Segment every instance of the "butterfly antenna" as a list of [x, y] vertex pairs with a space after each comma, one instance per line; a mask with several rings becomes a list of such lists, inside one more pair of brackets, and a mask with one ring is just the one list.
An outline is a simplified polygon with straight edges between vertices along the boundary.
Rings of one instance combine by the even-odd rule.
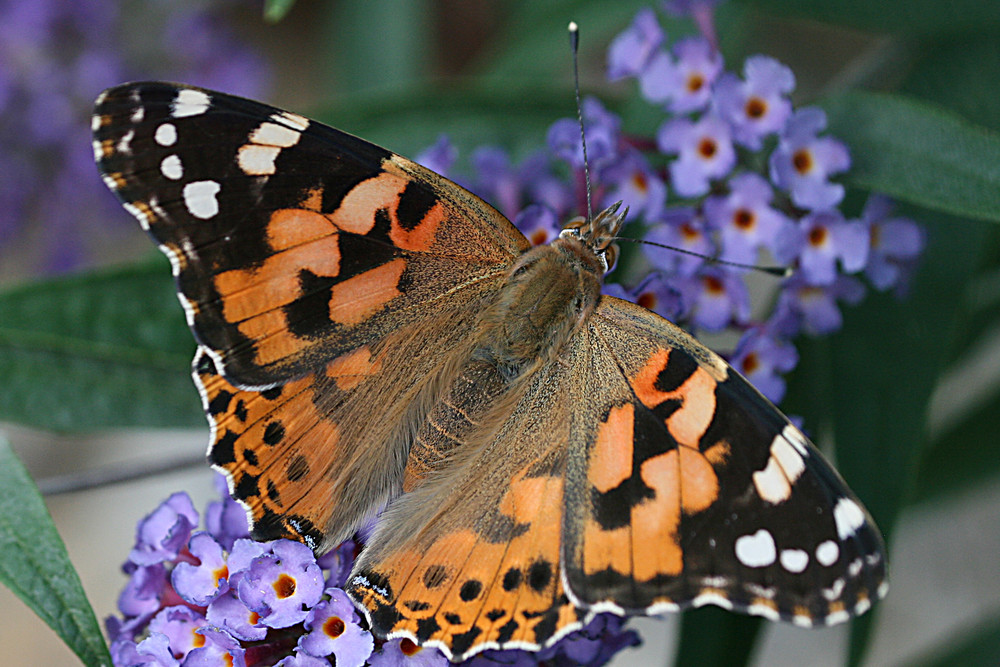
[[579, 34], [579, 29], [575, 21], [571, 21], [568, 26], [573, 63], [575, 99], [578, 121], [580, 128], [581, 140], [583, 155], [583, 164], [586, 192], [587, 222], [592, 225], [593, 221], [591, 194], [591, 187], [586, 144], [580, 92], [578, 60]]
[[747, 264], [723, 260], [685, 249], [642, 239], [637, 239], [625, 237], [615, 237], [612, 241], [625, 241], [644, 244], [671, 250], [683, 254], [698, 257], [714, 264], [729, 266], [746, 270], [750, 270], [757, 271], [778, 277], [783, 278], [790, 276], [793, 272], [792, 267], [772, 267]]

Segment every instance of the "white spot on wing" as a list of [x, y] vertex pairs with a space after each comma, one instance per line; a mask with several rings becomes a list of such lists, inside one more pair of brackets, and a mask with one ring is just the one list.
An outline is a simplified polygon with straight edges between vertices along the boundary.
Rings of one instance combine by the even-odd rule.
[[188, 211], [195, 217], [202, 219], [210, 219], [218, 213], [219, 209], [218, 201], [216, 196], [221, 188], [220, 184], [214, 181], [209, 180], [194, 182], [184, 185], [183, 196]]
[[165, 147], [173, 145], [177, 139], [177, 131], [175, 126], [170, 123], [163, 123], [155, 130], [154, 138], [157, 144]]
[[250, 134], [249, 140], [253, 143], [267, 146], [286, 147], [290, 147], [296, 144], [301, 136], [300, 132], [286, 126], [268, 122], [263, 123]]
[[800, 476], [805, 469], [805, 464], [803, 458], [790, 443], [784, 431], [781, 435], [777, 436], [771, 446], [771, 454], [772, 458], [776, 459], [781, 466], [790, 483], [794, 483]]
[[758, 493], [763, 500], [772, 504], [777, 504], [788, 499], [791, 493], [791, 487], [782, 470], [777, 460], [773, 456], [768, 459], [767, 464], [763, 470], [754, 472], [752, 476], [753, 483]]
[[237, 159], [240, 169], [246, 174], [252, 176], [265, 176], [274, 174], [276, 170], [275, 161], [282, 148], [271, 146], [264, 146], [252, 144], [246, 144], [239, 149]]
[[808, 451], [807, 440], [800, 430], [792, 424], [787, 424], [781, 433], [787, 441], [791, 443], [802, 456], [808, 456]]
[[752, 535], [745, 535], [737, 539], [735, 543], [735, 553], [739, 561], [747, 567], [765, 567], [773, 564], [777, 555], [774, 539], [766, 529], [761, 529]]
[[831, 540], [827, 540], [818, 545], [815, 553], [817, 561], [824, 566], [829, 566], [835, 563], [839, 557], [839, 547], [837, 543]]
[[122, 136], [116, 146], [116, 150], [121, 153], [127, 154], [131, 154], [131, 142], [134, 137], [134, 130], [130, 130]]
[[198, 115], [204, 113], [208, 108], [211, 102], [210, 97], [203, 91], [191, 89], [181, 89], [178, 93], [172, 105], [171, 115], [175, 118]]
[[167, 178], [171, 180], [179, 180], [183, 175], [183, 169], [181, 161], [178, 155], [169, 155], [162, 160], [160, 167], [161, 173]]
[[271, 118], [276, 121], [285, 123], [300, 131], [305, 131], [311, 122], [308, 119], [300, 115], [285, 111], [278, 114], [272, 115]]
[[849, 498], [843, 497], [837, 503], [833, 510], [833, 514], [839, 537], [843, 540], [852, 535], [865, 523], [865, 517], [864, 512], [859, 505]]
[[137, 124], [141, 123], [144, 119], [145, 109], [141, 106], [137, 106], [133, 111], [131, 115], [130, 119], [133, 124]]
[[809, 557], [806, 551], [798, 549], [784, 549], [780, 555], [780, 563], [784, 569], [792, 573], [802, 573], [808, 564]]

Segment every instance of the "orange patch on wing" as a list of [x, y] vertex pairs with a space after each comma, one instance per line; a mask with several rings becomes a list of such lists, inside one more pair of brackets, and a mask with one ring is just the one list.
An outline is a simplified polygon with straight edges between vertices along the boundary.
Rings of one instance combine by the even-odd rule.
[[661, 455], [647, 460], [642, 465], [640, 471], [644, 483], [655, 491], [655, 498], [642, 503], [632, 509], [632, 524], [635, 534], [633, 538], [633, 565], [635, 578], [640, 581], [649, 580], [659, 574], [678, 575], [683, 567], [683, 553], [678, 541], [677, 531], [680, 523], [680, 472], [678, 462], [678, 450], [671, 450]]
[[680, 467], [680, 498], [682, 511], [689, 514], [703, 511], [713, 503], [718, 496], [719, 488], [717, 475], [711, 464], [704, 455], [695, 450], [684, 447], [678, 447]]
[[406, 229], [400, 225], [397, 216], [392, 216], [392, 224], [389, 235], [391, 239], [399, 248], [416, 251], [428, 251], [434, 243], [439, 226], [446, 218], [445, 209], [439, 201], [430, 209], [413, 229]]
[[406, 259], [396, 258], [382, 265], [355, 276], [333, 286], [330, 301], [330, 319], [334, 322], [347, 326], [354, 326], [362, 322], [384, 307], [391, 301], [402, 294], [398, 289], [399, 282], [406, 265]]
[[632, 572], [632, 533], [629, 526], [625, 526], [611, 530], [605, 530], [595, 521], [589, 519], [584, 527], [582, 568], [585, 573], [592, 574], [609, 569], [617, 573], [628, 574]]
[[599, 492], [604, 493], [616, 487], [632, 474], [634, 413], [634, 405], [628, 403], [610, 409], [607, 420], [599, 425], [596, 440], [591, 450], [588, 463], [588, 480]]
[[339, 206], [330, 216], [331, 221], [339, 228], [345, 231], [361, 235], [366, 234], [374, 227], [376, 210], [384, 209], [389, 210], [396, 225], [394, 213], [398, 205], [399, 198], [408, 183], [407, 179], [387, 172], [383, 172], [358, 184], [345, 195]]
[[676, 440], [683, 445], [694, 447], [710, 425], [716, 408], [715, 390], [718, 383], [705, 368], [699, 367], [674, 391], [663, 391], [655, 387], [660, 373], [666, 368], [671, 352], [665, 349], [658, 349], [634, 377], [631, 382], [634, 391], [644, 405], [652, 409], [670, 399], [680, 400], [681, 404], [666, 420], [667, 427]]
[[632, 386], [637, 396], [646, 407], [653, 408], [672, 397], [672, 393], [660, 391], [655, 386], [659, 373], [666, 367], [670, 352], [665, 349], [658, 349], [649, 359], [632, 381]]
[[371, 352], [368, 346], [363, 346], [334, 359], [327, 367], [326, 372], [328, 376], [335, 379], [338, 388], [345, 392], [354, 388], [369, 376], [378, 373], [381, 368], [381, 361], [377, 360], [373, 362]]
[[325, 237], [335, 235], [339, 231], [327, 218], [318, 212], [301, 208], [276, 210], [271, 216], [266, 229], [267, 239], [272, 249], [279, 252], [312, 241]]
[[499, 508], [502, 513], [518, 523], [531, 523], [540, 513], [542, 509], [541, 504], [547, 497], [559, 496], [561, 501], [562, 479], [557, 477], [522, 477], [514, 479], [500, 502]]
[[262, 366], [275, 362], [293, 355], [303, 350], [307, 343], [290, 331], [284, 314], [279, 310], [270, 310], [241, 321], [238, 327], [239, 331], [249, 338], [254, 341], [255, 363]]
[[666, 421], [669, 431], [679, 443], [694, 447], [708, 428], [714, 415], [716, 405], [715, 390], [718, 384], [704, 369], [699, 368], [672, 394], [682, 400], [682, 405]]
[[721, 440], [703, 452], [706, 459], [714, 466], [720, 465], [726, 462], [731, 454], [731, 446], [727, 441]]
[[300, 202], [299, 207], [313, 211], [321, 211], [322, 207], [322, 203], [323, 189], [317, 187], [307, 191], [306, 195]]
[[[282, 307], [298, 299], [302, 294], [299, 272], [305, 268], [319, 276], [336, 277], [340, 272], [340, 252], [337, 235], [332, 235], [315, 239], [279, 252], [272, 256], [259, 267], [248, 269], [235, 269], [218, 274], [214, 280], [215, 286], [223, 302], [223, 315], [227, 321], [237, 323]], [[247, 336], [252, 335], [247, 331], [243, 331]]]

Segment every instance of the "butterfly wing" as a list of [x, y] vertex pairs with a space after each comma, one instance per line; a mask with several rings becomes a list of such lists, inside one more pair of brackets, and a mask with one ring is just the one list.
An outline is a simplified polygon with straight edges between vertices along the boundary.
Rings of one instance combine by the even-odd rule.
[[719, 357], [661, 317], [626, 301], [605, 297], [590, 323], [592, 338], [592, 385], [601, 387], [598, 418], [586, 447], [571, 450], [566, 478], [582, 480], [566, 486], [566, 513], [563, 530], [563, 565], [569, 598], [584, 607], [632, 613], [653, 613], [709, 603], [806, 626], [839, 622], [866, 610], [885, 590], [885, 561], [882, 537], [867, 512], [830, 465], [796, 427]]
[[298, 537], [316, 545], [338, 540], [400, 487], [409, 424], [421, 417], [408, 409], [467, 335], [482, 300], [492, 293], [513, 259], [529, 246], [525, 239], [503, 216], [466, 190], [408, 160], [352, 136], [273, 107], [211, 91], [168, 83], [137, 83], [111, 89], [98, 98], [93, 119], [95, 157], [104, 180], [170, 258], [188, 320], [201, 348], [195, 371], [214, 432], [209, 459], [228, 474], [234, 495], [248, 506], [257, 538]]

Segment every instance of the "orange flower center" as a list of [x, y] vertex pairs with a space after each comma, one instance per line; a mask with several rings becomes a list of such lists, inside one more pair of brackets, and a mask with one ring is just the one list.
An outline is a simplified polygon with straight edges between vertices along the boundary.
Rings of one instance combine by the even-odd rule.
[[278, 578], [273, 585], [274, 590], [279, 599], [285, 599], [291, 596], [295, 593], [296, 587], [295, 579], [283, 573]]
[[718, 149], [717, 144], [713, 138], [705, 137], [698, 143], [698, 151], [703, 158], [710, 159], [715, 155]]
[[767, 105], [765, 101], [757, 97], [750, 97], [745, 104], [745, 112], [748, 117], [754, 119], [758, 119], [764, 116], [767, 111]]
[[324, 633], [331, 638], [337, 638], [345, 631], [346, 627], [342, 619], [336, 616], [332, 616], [327, 619], [323, 626]]
[[792, 160], [794, 168], [801, 174], [805, 174], [812, 170], [813, 164], [812, 154], [806, 149], [800, 149], [794, 153]]

